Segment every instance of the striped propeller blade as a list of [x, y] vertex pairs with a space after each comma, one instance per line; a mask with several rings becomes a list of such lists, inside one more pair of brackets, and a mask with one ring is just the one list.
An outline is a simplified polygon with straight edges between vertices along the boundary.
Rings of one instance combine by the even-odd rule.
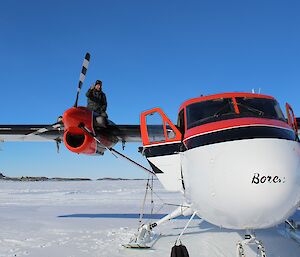
[[54, 130], [59, 130], [63, 129], [63, 124], [61, 120], [51, 125], [46, 126], [42, 128], [35, 130], [35, 131], [25, 135], [24, 137], [27, 136], [25, 137], [36, 135], [42, 134], [49, 131]]
[[75, 107], [77, 107], [78, 103], [78, 100], [81, 88], [86, 76], [86, 73], [89, 65], [90, 59], [90, 54], [88, 53], [86, 53], [83, 63], [82, 68], [79, 79], [78, 89], [77, 90], [76, 100], [74, 106]]

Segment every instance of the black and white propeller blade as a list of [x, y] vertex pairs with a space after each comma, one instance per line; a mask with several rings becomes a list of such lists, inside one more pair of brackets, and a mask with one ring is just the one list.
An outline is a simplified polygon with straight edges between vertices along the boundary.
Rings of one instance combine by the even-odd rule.
[[27, 136], [38, 135], [44, 133], [48, 131], [55, 130], [59, 130], [63, 128], [63, 124], [62, 121], [59, 121], [53, 124], [39, 129], [33, 132], [26, 135]]
[[78, 105], [78, 100], [82, 85], [85, 79], [86, 74], [90, 60], [90, 54], [88, 53], [86, 53], [85, 58], [83, 62], [82, 68], [80, 76], [79, 81], [77, 92], [76, 98], [75, 102], [74, 107], [77, 107]]

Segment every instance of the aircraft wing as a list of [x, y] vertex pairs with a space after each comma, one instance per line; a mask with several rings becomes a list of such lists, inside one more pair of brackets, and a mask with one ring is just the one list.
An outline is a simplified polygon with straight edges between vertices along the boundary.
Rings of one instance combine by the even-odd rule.
[[[27, 142], [25, 141], [31, 142], [35, 141], [40, 142], [44, 142], [58, 140], [62, 140], [63, 138], [63, 127], [58, 129], [59, 128], [54, 128], [48, 129], [52, 126], [50, 125], [40, 125], [34, 124], [36, 125], [0, 125], [0, 142], [17, 142], [22, 141]], [[34, 134], [38, 131], [42, 131], [40, 133], [36, 134]], [[45, 129], [44, 133], [43, 129]]]
[[110, 128], [109, 127], [106, 129], [113, 131], [113, 134], [118, 137], [119, 141], [132, 142], [142, 142], [140, 130], [140, 125], [115, 125]]
[[[0, 142], [18, 142], [22, 141], [27, 142], [44, 142], [63, 141], [63, 137], [64, 131], [63, 125], [55, 129], [52, 125], [46, 124], [35, 124], [33, 125], [0, 125]], [[118, 137], [119, 141], [132, 142], [141, 142], [140, 125], [113, 125], [109, 125], [107, 128], [98, 130], [96, 132], [97, 135], [104, 133], [105, 135], [109, 134]]]

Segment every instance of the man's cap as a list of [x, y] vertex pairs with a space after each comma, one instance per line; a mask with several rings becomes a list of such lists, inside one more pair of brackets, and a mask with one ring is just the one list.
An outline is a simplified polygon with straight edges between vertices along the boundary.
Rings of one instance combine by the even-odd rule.
[[102, 81], [100, 80], [96, 80], [95, 85], [100, 84], [102, 87]]

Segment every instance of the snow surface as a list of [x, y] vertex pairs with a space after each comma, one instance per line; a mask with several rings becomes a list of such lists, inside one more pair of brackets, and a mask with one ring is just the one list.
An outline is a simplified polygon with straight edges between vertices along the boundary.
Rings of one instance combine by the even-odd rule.
[[[151, 250], [136, 250], [123, 248], [122, 244], [127, 243], [137, 228], [139, 214], [144, 195], [146, 181], [101, 181], [59, 182], [16, 182], [0, 181], [0, 257], [6, 257], [15, 256], [50, 257], [54, 256], [59, 257], [111, 257], [128, 256], [132, 257], [147, 256], [165, 257], [170, 256], [170, 250], [188, 219], [177, 219], [161, 226], [159, 230], [162, 234]], [[240, 231], [221, 229], [199, 219], [194, 219], [182, 240], [188, 249], [191, 257], [219, 257], [236, 256], [236, 243], [243, 238], [244, 232]], [[300, 245], [288, 237], [284, 229], [284, 224], [275, 228], [256, 231], [258, 239], [264, 242], [268, 257], [300, 257]], [[177, 207], [167, 205], [161, 203], [180, 203], [184, 200], [180, 194], [166, 192], [156, 180], [154, 187], [157, 194], [153, 196], [155, 204], [154, 213], [156, 218], [170, 211]], [[256, 248], [252, 246], [245, 249], [247, 257], [256, 256]], [[151, 210], [151, 205], [148, 197], [148, 202], [145, 213], [149, 214]]]

